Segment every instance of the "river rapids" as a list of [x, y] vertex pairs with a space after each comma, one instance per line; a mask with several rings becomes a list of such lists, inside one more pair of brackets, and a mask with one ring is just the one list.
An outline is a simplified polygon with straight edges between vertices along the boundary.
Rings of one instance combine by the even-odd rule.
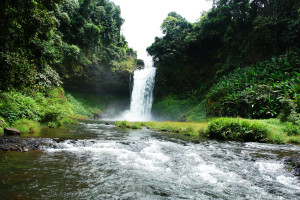
[[[300, 185], [299, 178], [291, 174], [284, 163], [285, 157], [299, 152], [300, 147], [291, 145], [277, 145], [256, 143], [222, 142], [211, 140], [200, 140], [168, 133], [160, 133], [146, 129], [138, 130], [123, 130], [99, 121], [87, 121], [65, 130], [65, 139], [54, 142], [50, 145], [44, 146], [42, 151], [34, 151], [26, 153], [14, 152], [0, 152], [0, 199], [12, 199], [18, 197], [22, 199], [199, 199], [203, 200], [210, 199], [219, 199], [288, 200], [299, 199], [300, 191]], [[72, 139], [68, 139], [68, 135], [72, 135]]]

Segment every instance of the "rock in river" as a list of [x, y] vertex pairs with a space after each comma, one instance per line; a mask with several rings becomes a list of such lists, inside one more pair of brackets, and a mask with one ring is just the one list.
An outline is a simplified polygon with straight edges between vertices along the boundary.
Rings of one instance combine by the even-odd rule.
[[14, 128], [12, 128], [6, 127], [8, 128], [4, 128], [4, 134], [7, 135], [20, 135], [21, 132], [18, 130]]
[[296, 154], [292, 156], [285, 161], [288, 166], [292, 167], [294, 175], [299, 176], [300, 176], [300, 153]]
[[48, 138], [42, 138], [22, 137], [17, 136], [13, 137], [10, 137], [2, 136], [4, 137], [0, 137], [0, 151], [16, 151], [27, 152], [31, 150], [35, 150], [42, 149], [42, 146], [48, 146], [52, 144], [53, 140]]

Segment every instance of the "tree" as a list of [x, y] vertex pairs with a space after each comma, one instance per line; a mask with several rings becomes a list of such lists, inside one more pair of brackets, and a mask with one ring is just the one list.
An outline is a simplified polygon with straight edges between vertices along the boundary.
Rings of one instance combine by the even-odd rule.
[[[128, 81], [124, 76], [130, 76], [124, 72], [130, 72], [137, 67], [137, 57], [135, 52], [129, 48], [125, 37], [120, 34], [121, 26], [124, 21], [121, 17], [120, 7], [107, 0], [86, 0], [82, 1], [72, 0], [65, 0], [56, 8], [55, 15], [58, 20], [58, 35], [62, 36], [63, 44], [61, 48], [64, 53], [63, 60], [61, 64], [55, 66], [55, 68], [63, 78], [66, 86], [71, 87], [84, 88], [88, 87], [100, 91], [99, 87], [103, 89], [107, 82], [111, 82], [112, 86], [120, 79]], [[122, 84], [127, 86], [127, 82]], [[126, 89], [126, 94], [129, 92]]]
[[199, 21], [195, 23], [191, 24], [185, 21], [182, 17], [175, 13], [170, 13], [161, 26], [164, 36], [160, 38], [155, 38], [155, 41], [147, 50], [158, 68], [155, 89], [157, 95], [166, 95], [170, 93], [176, 94], [184, 96], [184, 93], [197, 89], [206, 79], [211, 80], [215, 77], [217, 78], [237, 68], [289, 52], [294, 51], [299, 51], [299, 43], [300, 17], [299, 12], [300, 6], [300, 2], [296, 0], [215, 0], [212, 9], [207, 12], [203, 13]]
[[2, 15], [0, 19], [0, 64], [1, 68], [0, 81], [0, 90], [8, 90], [12, 88], [22, 88], [30, 86], [35, 83], [35, 75], [37, 72], [41, 72], [50, 64], [59, 62], [61, 56], [55, 44], [56, 40], [54, 33], [55, 27], [54, 22], [54, 18], [51, 14], [51, 10], [53, 10], [58, 0], [42, 0], [38, 1], [32, 0], [27, 1], [17, 0], [5, 0], [1, 2], [0, 11]]

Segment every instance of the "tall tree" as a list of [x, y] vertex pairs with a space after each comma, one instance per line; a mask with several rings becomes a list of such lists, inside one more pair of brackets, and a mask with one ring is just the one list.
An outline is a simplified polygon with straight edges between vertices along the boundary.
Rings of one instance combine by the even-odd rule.
[[61, 57], [60, 53], [55, 44], [54, 29], [55, 31], [54, 17], [51, 12], [59, 1], [60, 0], [30, 0], [26, 1], [18, 0], [1, 0], [0, 13], [1, 13], [0, 22], [0, 64], [1, 68], [0, 79], [0, 90], [7, 90], [13, 88], [23, 88], [33, 85], [36, 81], [36, 74], [43, 71], [49, 64], [53, 64], [59, 62]]
[[239, 66], [255, 63], [259, 61], [291, 51], [299, 51], [300, 10], [300, 2], [296, 0], [219, 0], [215, 0], [212, 9], [202, 15], [199, 21], [193, 24], [182, 21], [182, 17], [178, 17], [175, 13], [171, 14], [162, 22], [162, 30], [165, 35], [160, 38], [155, 38], [155, 42], [147, 49], [158, 68], [156, 87], [156, 91], [158, 95], [164, 95], [171, 93], [182, 95], [189, 90], [193, 90], [200, 87], [205, 79], [212, 79], [215, 75], [219, 76], [230, 71]]

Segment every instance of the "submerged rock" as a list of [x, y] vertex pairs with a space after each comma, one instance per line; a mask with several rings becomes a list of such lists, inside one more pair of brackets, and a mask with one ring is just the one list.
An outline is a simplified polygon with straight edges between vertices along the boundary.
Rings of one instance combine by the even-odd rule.
[[21, 137], [18, 136], [14, 137], [9, 137], [4, 136], [0, 137], [0, 150], [5, 151], [14, 151], [27, 152], [31, 150], [34, 150], [43, 149], [40, 147], [45, 146], [49, 146], [53, 141], [52, 139], [46, 138], [41, 138]]
[[285, 159], [285, 163], [289, 166], [288, 167], [292, 169], [293, 174], [296, 176], [300, 176], [300, 153], [299, 153], [297, 154], [296, 154], [292, 156], [286, 160]]
[[18, 130], [14, 128], [12, 128], [6, 127], [8, 128], [4, 128], [4, 134], [7, 135], [20, 135], [21, 132]]

